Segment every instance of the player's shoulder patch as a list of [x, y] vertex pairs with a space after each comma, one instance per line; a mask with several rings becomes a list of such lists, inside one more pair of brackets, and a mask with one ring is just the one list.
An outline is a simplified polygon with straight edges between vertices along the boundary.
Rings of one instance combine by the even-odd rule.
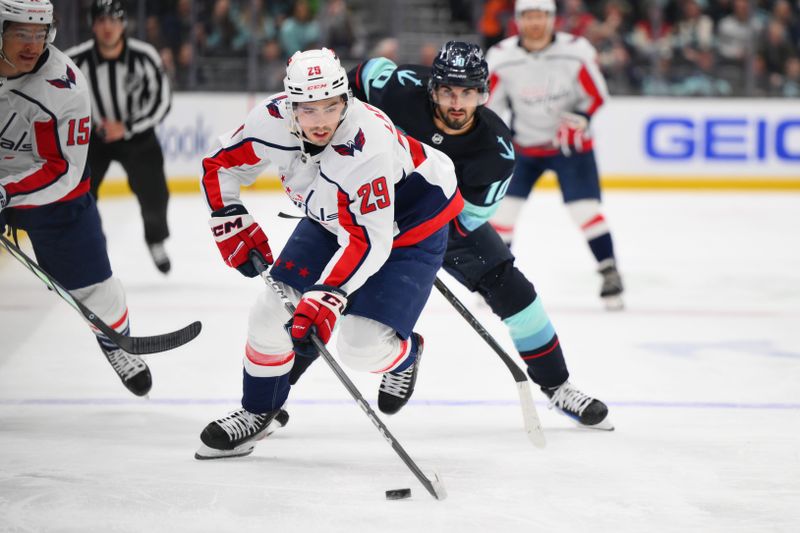
[[51, 79], [46, 78], [46, 82], [53, 86], [59, 89], [71, 89], [76, 86], [76, 75], [74, 70], [70, 65], [66, 65], [65, 73], [59, 77]]
[[482, 106], [479, 110], [480, 116], [480, 121], [483, 126], [482, 131], [483, 131], [480, 143], [487, 151], [491, 151], [497, 154], [500, 159], [514, 162], [515, 156], [513, 141], [513, 136], [510, 130], [495, 112]]
[[342, 144], [332, 144], [332, 147], [335, 152], [342, 156], [347, 156], [354, 157], [356, 152], [362, 152], [366, 143], [366, 137], [362, 129], [360, 127], [353, 138]]
[[279, 119], [283, 119], [285, 112], [285, 103], [283, 100], [287, 99], [287, 94], [279, 94], [267, 100], [265, 107], [268, 115], [274, 118]]
[[394, 72], [394, 76], [400, 86], [408, 88], [417, 88], [427, 86], [427, 81], [430, 76], [430, 68], [418, 65], [399, 65]]

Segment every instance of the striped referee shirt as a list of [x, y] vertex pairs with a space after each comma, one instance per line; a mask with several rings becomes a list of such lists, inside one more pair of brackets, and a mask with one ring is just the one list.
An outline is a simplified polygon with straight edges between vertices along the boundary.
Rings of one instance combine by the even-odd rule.
[[91, 89], [92, 121], [95, 128], [102, 126], [103, 120], [120, 121], [126, 125], [125, 140], [159, 125], [169, 110], [171, 103], [171, 90], [158, 53], [150, 44], [133, 38], [126, 38], [122, 52], [117, 59], [108, 60], [101, 57], [93, 38], [66, 51], [87, 78]]

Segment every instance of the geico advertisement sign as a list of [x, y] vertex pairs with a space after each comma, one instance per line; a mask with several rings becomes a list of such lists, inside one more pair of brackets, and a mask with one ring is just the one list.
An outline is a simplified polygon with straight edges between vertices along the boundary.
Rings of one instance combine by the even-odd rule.
[[717, 176], [725, 175], [752, 176], [797, 176], [800, 157], [800, 111], [795, 111], [787, 100], [739, 99], [734, 100], [615, 98], [599, 113], [593, 126], [601, 172], [608, 174], [682, 174]]
[[789, 162], [800, 161], [800, 115], [794, 118], [773, 119], [762, 117], [751, 117], [738, 114], [724, 117], [705, 117], [698, 119], [688, 116], [677, 116], [655, 117], [647, 119], [644, 126], [645, 150], [647, 157], [656, 160], [684, 160], [700, 158], [710, 161], [765, 161], [771, 158]]
[[242, 124], [251, 108], [267, 95], [254, 96], [241, 93], [179, 93], [174, 96], [172, 108], [168, 116], [156, 130], [164, 152], [167, 176], [198, 175], [201, 171], [201, 160], [215, 145], [218, 137]]

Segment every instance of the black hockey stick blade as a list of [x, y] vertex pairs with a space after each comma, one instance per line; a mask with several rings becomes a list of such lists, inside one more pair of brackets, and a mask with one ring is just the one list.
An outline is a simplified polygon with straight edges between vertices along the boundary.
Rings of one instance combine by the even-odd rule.
[[138, 355], [157, 353], [170, 350], [186, 344], [199, 335], [202, 325], [198, 320], [179, 330], [163, 334], [143, 337], [135, 337], [123, 335], [115, 331], [78, 300], [73, 297], [68, 291], [4, 235], [0, 234], [0, 242], [6, 250], [32, 272], [48, 287], [77, 311], [93, 326], [105, 335], [115, 344], [125, 352]]
[[[310, 338], [322, 357], [359, 406], [409, 469], [429, 493], [433, 497], [438, 500], [444, 500], [448, 495], [440, 475], [434, 471], [431, 478], [425, 475], [416, 463], [409, 455], [374, 411], [355, 385], [335, 360], [325, 345], [316, 334], [312, 333]], [[268, 273], [267, 266], [259, 254], [251, 252], [250, 259], [266, 284], [273, 290], [283, 303], [285, 308], [290, 315], [294, 315], [295, 307], [287, 295], [280, 286]]]
[[454, 307], [469, 324], [489, 345], [501, 359], [511, 373], [516, 383], [521, 407], [525, 432], [533, 445], [538, 448], [544, 448], [546, 444], [544, 433], [533, 399], [529, 381], [527, 376], [484, 327], [453, 293], [449, 289], [440, 278], [436, 277], [434, 284], [443, 297]]

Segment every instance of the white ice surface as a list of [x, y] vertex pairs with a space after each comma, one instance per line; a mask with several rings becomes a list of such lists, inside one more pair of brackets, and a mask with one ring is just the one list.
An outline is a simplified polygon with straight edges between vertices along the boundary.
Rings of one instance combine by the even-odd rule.
[[[264, 285], [259, 279], [247, 280], [223, 265], [209, 234], [204, 204], [198, 196], [175, 196], [170, 203], [172, 274], [163, 278], [152, 265], [144, 244], [137, 205], [131, 198], [103, 200], [101, 208], [113, 266], [126, 287], [134, 335], [155, 334], [201, 319], [205, 329], [196, 341], [175, 351], [147, 357], [155, 379], [149, 401], [133, 397], [120, 384], [77, 314], [6, 254], [0, 256], [0, 531], [294, 532], [677, 531], [800, 531], [800, 198], [797, 194], [609, 192], [605, 200], [627, 289], [624, 313], [602, 311], [593, 260], [555, 192], [538, 192], [525, 209], [516, 250], [519, 266], [534, 281], [561, 339], [574, 384], [609, 403], [616, 431], [609, 433], [578, 429], [567, 419], [547, 410], [544, 395], [534, 392], [549, 444], [544, 451], [533, 448], [523, 434], [514, 383], [500, 360], [436, 292], [416, 328], [426, 336], [426, 350], [414, 400], [402, 413], [383, 419], [422, 469], [441, 473], [450, 497], [435, 502], [421, 487], [322, 361], [314, 365], [290, 395], [290, 425], [260, 444], [250, 457], [213, 462], [192, 459], [204, 424], [237, 407], [241, 391], [241, 361], [249, 304]], [[293, 207], [281, 196], [251, 194], [245, 200], [278, 251], [294, 223], [274, 216]], [[498, 340], [513, 353], [506, 331], [490, 312], [444, 276]], [[379, 378], [349, 372], [365, 396], [374, 402]], [[411, 487], [412, 499], [386, 502], [384, 490]]]

